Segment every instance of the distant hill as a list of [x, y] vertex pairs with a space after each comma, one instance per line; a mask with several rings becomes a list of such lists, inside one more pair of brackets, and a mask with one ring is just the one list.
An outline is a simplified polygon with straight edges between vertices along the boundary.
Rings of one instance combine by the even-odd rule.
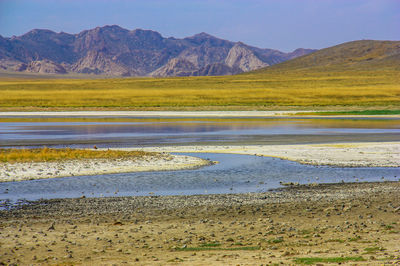
[[82, 31], [78, 34], [58, 33], [49, 30], [35, 29], [23, 35], [9, 38], [0, 37], [0, 70], [36, 73], [53, 73], [57, 74], [72, 73], [97, 74], [113, 76], [186, 76], [209, 75], [228, 75], [249, 71], [283, 62], [316, 51], [311, 49], [298, 49], [291, 53], [285, 53], [277, 50], [252, 47], [240, 42], [237, 43], [217, 38], [206, 33], [202, 33], [182, 39], [170, 38], [164, 38], [156, 31], [138, 29], [130, 31], [116, 25], [112, 25]]
[[258, 73], [262, 72], [285, 71], [299, 71], [303, 70], [322, 71], [353, 70], [381, 70], [385, 69], [400, 70], [400, 41], [386, 41], [364, 40], [359, 40], [345, 43], [331, 47], [319, 50], [313, 53], [266, 68], [255, 71]]

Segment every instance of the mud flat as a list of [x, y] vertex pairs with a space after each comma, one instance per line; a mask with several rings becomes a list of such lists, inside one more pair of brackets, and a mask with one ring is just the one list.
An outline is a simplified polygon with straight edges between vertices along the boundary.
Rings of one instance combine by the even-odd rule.
[[400, 182], [383, 182], [379, 183], [360, 183], [289, 187], [278, 191], [262, 193], [220, 195], [124, 197], [42, 200], [11, 209], [0, 211], [0, 262], [6, 264], [81, 264], [104, 265], [120, 264], [151, 265], [231, 265], [244, 264], [249, 265], [294, 264], [302, 259], [322, 263], [330, 260], [344, 264], [371, 265], [400, 264]]
[[[361, 142], [357, 143], [340, 143], [318, 144], [277, 145], [240, 145], [202, 146], [175, 146], [153, 147], [147, 147], [139, 150], [158, 152], [192, 152], [225, 153], [246, 154], [263, 156], [276, 157], [283, 159], [294, 161], [305, 164], [316, 165], [323, 165], [343, 167], [400, 167], [400, 142]], [[120, 149], [123, 150], [138, 150], [134, 148]]]
[[162, 171], [171, 170], [194, 169], [211, 163], [209, 161], [195, 157], [179, 155], [172, 155], [163, 153], [152, 156], [149, 155], [139, 159], [93, 159], [71, 160], [48, 162], [10, 163], [0, 163], [0, 182], [15, 181], [38, 179], [72, 176], [92, 175], [116, 173], [148, 171]]

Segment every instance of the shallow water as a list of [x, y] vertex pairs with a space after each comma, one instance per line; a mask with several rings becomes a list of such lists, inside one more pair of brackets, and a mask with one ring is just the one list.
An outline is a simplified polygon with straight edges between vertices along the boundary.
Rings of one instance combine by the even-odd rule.
[[3, 119], [0, 123], [0, 146], [6, 147], [13, 146], [33, 146], [37, 145], [60, 146], [69, 146], [74, 147], [97, 144], [101, 147], [170, 145], [179, 144], [231, 144], [236, 143], [240, 144], [307, 143], [348, 141], [393, 141], [400, 140], [400, 120], [379, 118], [373, 119], [340, 119], [334, 118], [312, 119], [301, 118], [285, 119], [280, 118], [270, 119], [201, 119], [191, 118], [171, 119], [129, 118], [121, 119], [116, 118], [93, 121], [65, 121], [59, 122], [47, 119], [30, 121], [19, 121]]
[[226, 154], [186, 153], [185, 154], [214, 160], [221, 163], [195, 170], [156, 172], [126, 173], [91, 176], [70, 177], [14, 182], [0, 183], [0, 200], [9, 199], [14, 202], [19, 199], [36, 200], [42, 198], [71, 198], [83, 196], [89, 197], [130, 196], [153, 195], [183, 195], [225, 193], [236, 193], [261, 192], [280, 187], [280, 182], [321, 183], [380, 181], [386, 180], [391, 181], [400, 179], [400, 168], [340, 168], [303, 165], [298, 163], [274, 158], [245, 155]]

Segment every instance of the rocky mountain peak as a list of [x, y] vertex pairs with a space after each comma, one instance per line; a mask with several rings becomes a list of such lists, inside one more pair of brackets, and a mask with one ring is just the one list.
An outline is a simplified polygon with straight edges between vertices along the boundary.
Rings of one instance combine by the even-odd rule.
[[93, 28], [94, 29], [85, 30], [76, 35], [80, 36], [90, 34], [99, 34], [122, 33], [126, 33], [130, 31], [117, 25], [105, 25], [105, 26]]
[[46, 29], [34, 29], [22, 35], [21, 38], [29, 38], [33, 36], [37, 38], [48, 36], [54, 35], [58, 34], [56, 32]]
[[133, 36], [145, 38], [151, 37], [157, 39], [161, 39], [163, 38], [161, 34], [155, 31], [150, 30], [136, 29], [130, 32], [131, 35]]
[[236, 67], [240, 69], [245, 72], [255, 70], [264, 67], [268, 66], [268, 64], [260, 60], [254, 53], [254, 52], [241, 42], [238, 42], [231, 48], [226, 59], [225, 60], [225, 64], [231, 67]]
[[16, 41], [30, 42], [31, 44], [29, 45], [33, 45], [35, 46], [40, 43], [41, 44], [53, 45], [53, 43], [57, 43], [56, 44], [61, 46], [61, 45], [65, 46], [70, 44], [70, 43], [74, 41], [74, 35], [62, 32], [60, 33], [56, 33], [56, 32], [44, 29], [34, 29], [25, 34], [21, 36], [12, 38], [11, 40]]
[[121, 27], [117, 25], [106, 25], [102, 27], [96, 27], [103, 31], [107, 31], [120, 32], [127, 32], [128, 30]]
[[188, 38], [197, 39], [216, 39], [216, 37], [214, 37], [214, 36], [204, 32], [203, 32], [196, 34], [191, 37]]
[[202, 33], [197, 34], [190, 37], [185, 38], [184, 40], [186, 40], [193, 44], [197, 45], [210, 46], [233, 46], [233, 44], [232, 42], [221, 39], [218, 38], [206, 33], [202, 32]]

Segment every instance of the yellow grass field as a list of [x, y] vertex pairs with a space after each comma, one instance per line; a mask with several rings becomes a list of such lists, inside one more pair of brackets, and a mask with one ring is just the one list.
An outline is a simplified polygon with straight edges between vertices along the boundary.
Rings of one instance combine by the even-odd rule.
[[183, 110], [187, 109], [198, 110], [223, 110], [230, 109], [235, 110], [250, 109], [254, 110], [281, 109], [369, 109], [373, 108], [382, 109], [400, 109], [400, 71], [394, 70], [376, 70], [360, 71], [350, 70], [341, 72], [317, 72], [298, 71], [284, 72], [280, 71], [260, 72], [232, 76], [206, 77], [146, 78], [100, 79], [24, 79], [0, 78], [0, 110], [100, 110]]
[[62, 160], [83, 159], [106, 159], [129, 158], [140, 158], [147, 155], [157, 155], [157, 153], [153, 153], [140, 151], [119, 151], [111, 150], [103, 151], [87, 150], [64, 148], [66, 149], [54, 149], [45, 147], [38, 149], [0, 149], [0, 162], [6, 162], [10, 163], [19, 162], [37, 162], [58, 161]]

